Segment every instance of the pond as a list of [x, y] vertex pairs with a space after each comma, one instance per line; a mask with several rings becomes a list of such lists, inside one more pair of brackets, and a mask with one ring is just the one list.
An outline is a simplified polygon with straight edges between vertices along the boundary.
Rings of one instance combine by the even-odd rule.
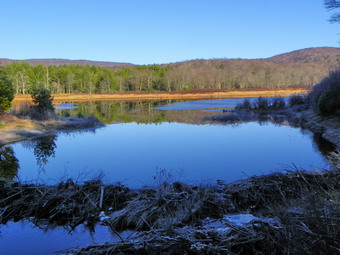
[[11, 148], [20, 165], [19, 172], [7, 174], [11, 178], [15, 178], [23, 182], [53, 184], [71, 178], [78, 182], [100, 178], [106, 183], [120, 182], [132, 188], [153, 184], [154, 177], [161, 172], [175, 181], [182, 181], [195, 184], [202, 183], [212, 184], [218, 180], [229, 182], [250, 176], [266, 174], [271, 172], [298, 169], [313, 169], [328, 168], [323, 152], [317, 149], [321, 141], [308, 132], [289, 126], [285, 121], [280, 125], [268, 122], [252, 122], [235, 125], [224, 125], [213, 123], [205, 118], [222, 113], [207, 110], [234, 107], [241, 99], [231, 99], [229, 100], [210, 100], [191, 102], [92, 102], [74, 104], [77, 108], [59, 112], [59, 114], [81, 116], [94, 115], [108, 125], [102, 128], [75, 132], [63, 132], [14, 144]]
[[[120, 182], [131, 188], [138, 188], [143, 186], [156, 184], [162, 181], [181, 181], [192, 184], [214, 184], [218, 180], [230, 182], [250, 176], [295, 169], [313, 170], [329, 167], [325, 155], [335, 148], [320, 137], [290, 125], [287, 121], [281, 119], [280, 124], [262, 121], [256, 121], [234, 125], [224, 125], [211, 122], [208, 117], [220, 115], [222, 110], [233, 107], [242, 100], [232, 99], [230, 100], [210, 100], [191, 102], [176, 102], [172, 101], [150, 102], [95, 102], [64, 104], [58, 114], [65, 116], [82, 116], [93, 115], [108, 125], [102, 128], [58, 133], [13, 144], [2, 149], [3, 156], [9, 160], [18, 159], [20, 168], [13, 166], [0, 174], [4, 178], [26, 182], [52, 185], [72, 177], [78, 183], [92, 179], [100, 178], [107, 184]], [[49, 230], [42, 229], [27, 221], [15, 222], [0, 225], [0, 251], [9, 254], [21, 254], [34, 250], [43, 254], [52, 254], [56, 251], [73, 247], [116, 240], [117, 236], [111, 233], [109, 229], [98, 225], [92, 233], [82, 225], [70, 232], [60, 227]]]
[[19, 222], [9, 222], [5, 225], [0, 225], [0, 254], [29, 254], [40, 255], [55, 254], [55, 252], [72, 248], [79, 247], [86, 245], [94, 244], [117, 241], [121, 238], [127, 238], [133, 234], [131, 231], [126, 231], [120, 234], [120, 237], [111, 232], [109, 228], [105, 226], [97, 225], [94, 230], [90, 231], [84, 225], [80, 225], [72, 231], [62, 227], [48, 228], [38, 227], [28, 221], [23, 220]]

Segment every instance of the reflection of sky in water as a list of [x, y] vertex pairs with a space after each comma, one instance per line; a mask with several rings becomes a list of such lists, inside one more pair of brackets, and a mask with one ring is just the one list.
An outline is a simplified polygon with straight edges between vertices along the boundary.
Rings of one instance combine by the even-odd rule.
[[62, 178], [77, 177], [82, 173], [87, 172], [90, 176], [83, 176], [84, 180], [103, 170], [104, 175], [104, 182], [111, 183], [120, 181], [129, 186], [136, 187], [151, 183], [151, 177], [155, 175], [157, 169], [165, 169], [174, 173], [175, 179], [181, 175], [181, 180], [191, 182], [199, 182], [204, 179], [213, 181], [217, 179], [232, 181], [251, 175], [263, 174], [283, 169], [287, 166], [292, 167], [293, 163], [297, 166], [310, 170], [314, 167], [325, 167], [326, 165], [320, 153], [315, 151], [312, 145], [312, 141], [309, 135], [302, 135], [299, 129], [283, 126], [278, 127], [272, 124], [260, 125], [256, 123], [243, 124], [236, 127], [212, 125], [193, 125], [173, 123], [163, 123], [158, 125], [129, 123], [110, 125], [95, 132], [71, 135], [59, 134], [56, 143], [57, 147], [54, 158], [49, 158], [44, 173], [39, 173], [32, 150], [23, 147], [20, 142], [12, 146], [20, 162], [19, 178], [24, 181], [40, 178], [45, 182], [54, 184]]
[[[0, 225], [0, 254], [33, 254], [37, 255], [56, 254], [55, 252], [58, 251], [96, 243], [101, 244], [107, 242], [118, 241], [118, 237], [111, 233], [108, 227], [97, 225], [94, 233], [90, 233], [83, 225], [78, 226], [73, 232], [69, 232], [65, 229], [61, 227], [58, 227], [54, 229], [45, 231], [34, 226], [32, 223], [22, 221], [20, 222], [9, 222], [5, 225]], [[122, 234], [124, 236], [130, 234], [128, 231]]]
[[[185, 102], [173, 103], [157, 107], [155, 107], [155, 109], [160, 110], [189, 110], [200, 109], [221, 108], [232, 108], [239, 104], [244, 102], [245, 98], [237, 98], [235, 99], [225, 99], [207, 100], [197, 101]], [[249, 98], [247, 99], [251, 102], [249, 103], [253, 103], [259, 98]], [[284, 98], [284, 99], [287, 103], [288, 98]]]
[[62, 104], [59, 104], [54, 107], [56, 107], [55, 109], [56, 111], [67, 110], [74, 109], [78, 109], [79, 107], [74, 106], [73, 103], [66, 103]]

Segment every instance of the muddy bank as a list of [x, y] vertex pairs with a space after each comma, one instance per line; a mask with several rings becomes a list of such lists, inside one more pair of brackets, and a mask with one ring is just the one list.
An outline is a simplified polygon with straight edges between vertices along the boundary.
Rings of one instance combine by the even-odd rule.
[[0, 120], [4, 127], [0, 128], [0, 146], [11, 143], [23, 140], [30, 138], [33, 138], [65, 130], [76, 130], [88, 128], [95, 128], [103, 126], [96, 118], [90, 117], [83, 118], [65, 117], [58, 117], [55, 119], [44, 121], [23, 120], [12, 116], [5, 116], [7, 117]]
[[335, 254], [340, 248], [337, 238], [339, 234], [340, 213], [338, 209], [338, 200], [340, 193], [340, 168], [336, 167], [331, 171], [314, 172], [294, 171], [283, 174], [274, 174], [258, 177], [254, 177], [234, 183], [224, 184], [222, 180], [211, 186], [204, 185], [193, 186], [177, 182], [168, 182], [135, 190], [119, 185], [104, 185], [99, 181], [88, 182], [81, 185], [74, 183], [70, 180], [55, 186], [40, 186], [0, 181], [0, 224], [13, 220], [28, 219], [38, 226], [48, 226], [63, 225], [72, 229], [82, 223], [92, 227], [97, 223], [106, 224], [117, 234], [126, 229], [134, 230], [135, 234], [127, 239], [123, 238], [118, 242], [76, 248], [63, 252], [67, 254], [176, 254], [180, 253], [193, 254]]

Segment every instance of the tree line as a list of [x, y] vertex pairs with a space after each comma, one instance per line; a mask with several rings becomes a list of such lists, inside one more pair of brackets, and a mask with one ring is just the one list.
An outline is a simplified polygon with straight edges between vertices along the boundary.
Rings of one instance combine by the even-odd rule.
[[25, 62], [13, 62], [3, 67], [7, 77], [11, 80], [16, 94], [26, 94], [38, 87], [48, 89], [53, 93], [106, 93], [130, 91], [146, 92], [161, 91], [172, 91], [230, 89], [282, 88], [311, 86], [319, 81], [328, 74], [330, 66], [314, 63], [275, 63], [264, 60], [246, 60], [236, 59], [232, 60], [219, 59], [215, 60], [197, 60], [165, 65], [149, 65], [126, 67], [113, 70], [97, 66], [83, 65], [66, 65], [56, 66], [30, 65]]

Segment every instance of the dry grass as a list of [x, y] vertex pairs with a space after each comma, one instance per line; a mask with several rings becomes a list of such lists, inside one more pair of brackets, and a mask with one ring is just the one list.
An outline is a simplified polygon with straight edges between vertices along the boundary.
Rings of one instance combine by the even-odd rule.
[[[150, 93], [126, 92], [107, 94], [53, 94], [54, 101], [80, 101], [113, 100], [122, 101], [145, 100], [164, 100], [168, 99], [175, 100], [186, 99], [191, 100], [221, 98], [243, 98], [263, 96], [263, 97], [284, 96], [289, 96], [293, 94], [305, 94], [309, 91], [303, 88], [292, 88], [290, 89], [275, 89], [267, 90], [263, 89], [253, 90], [232, 90], [234, 91], [226, 90], [200, 91], [176, 92], [158, 92]], [[24, 101], [30, 101], [30, 95], [16, 95], [14, 100], [15, 102]]]
[[27, 185], [16, 183], [10, 183], [0, 180], [0, 224], [3, 224], [10, 220], [20, 220], [25, 218], [34, 217], [34, 222], [38, 225], [48, 224], [51, 226], [62, 225], [67, 227], [74, 228], [85, 221], [90, 224], [98, 221], [98, 215], [101, 210], [106, 210], [110, 207], [115, 210], [119, 210], [126, 201], [131, 199], [133, 192], [126, 188], [120, 185], [112, 186], [105, 186], [105, 200], [100, 208], [100, 192], [103, 185], [100, 181], [94, 181], [88, 182], [83, 185], [77, 185], [71, 179], [54, 186], [32, 185]]
[[[125, 204], [122, 209], [113, 213], [109, 222], [114, 230], [118, 229], [131, 228], [142, 230], [136, 237], [112, 244], [96, 245], [65, 251], [69, 254], [239, 254], [338, 254], [340, 247], [338, 242], [340, 217], [339, 205], [340, 191], [339, 183], [340, 175], [339, 168], [332, 171], [315, 172], [293, 171], [287, 174], [274, 174], [261, 177], [257, 177], [231, 184], [222, 184], [218, 187], [212, 188], [192, 187], [181, 184], [177, 188], [172, 184], [164, 184], [159, 187], [140, 190], [136, 196]], [[221, 213], [229, 214], [235, 212], [251, 214], [257, 216], [249, 222], [241, 225], [236, 224], [224, 219]], [[218, 227], [204, 225], [207, 220], [220, 226]], [[202, 209], [208, 200], [210, 210]]]
[[52, 132], [71, 130], [76, 131], [85, 128], [95, 128], [103, 126], [95, 117], [76, 118], [70, 117], [58, 117], [57, 119], [53, 119], [42, 121], [36, 121], [28, 119], [21, 119], [11, 115], [0, 115], [0, 146], [2, 145], [19, 141], [34, 137], [42, 136]]
[[[69, 180], [54, 186], [25, 185], [0, 181], [0, 223], [28, 218], [38, 226], [51, 227], [62, 225], [72, 229], [85, 222], [92, 227], [99, 220], [102, 213], [112, 216], [101, 221], [111, 226], [113, 232], [131, 228], [140, 231], [138, 237], [110, 244], [98, 245], [67, 251], [68, 254], [242, 254], [337, 254], [340, 249], [338, 240], [340, 219], [340, 170], [337, 163], [332, 171], [307, 172], [296, 169], [285, 174], [274, 174], [252, 178], [229, 184], [218, 182], [217, 186], [192, 186], [176, 182], [161, 182], [155, 186], [133, 191], [120, 185], [104, 185], [98, 180], [78, 185]], [[254, 215], [251, 220], [241, 225], [226, 219], [225, 215], [236, 214]], [[339, 158], [339, 153], [330, 155], [336, 163]]]
[[35, 128], [37, 124], [29, 120], [17, 118], [17, 117], [10, 115], [0, 115], [0, 121], [1, 125], [0, 128], [0, 132], [6, 130], [12, 130], [26, 128]]

